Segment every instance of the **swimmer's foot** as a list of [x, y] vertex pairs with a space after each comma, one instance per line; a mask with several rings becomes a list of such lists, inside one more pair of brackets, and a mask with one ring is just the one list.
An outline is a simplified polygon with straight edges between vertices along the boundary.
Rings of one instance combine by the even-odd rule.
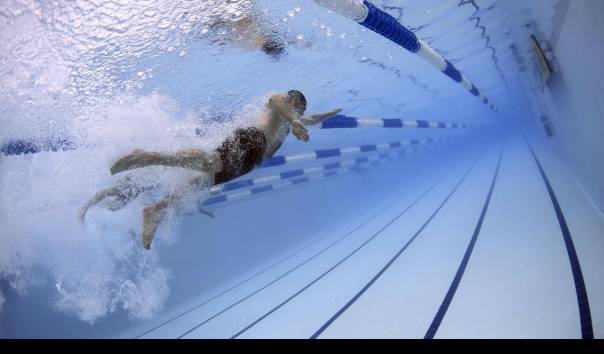
[[85, 220], [86, 214], [88, 210], [89, 209], [85, 206], [81, 208], [78, 215], [78, 218], [81, 224], [83, 225], [85, 224]]
[[121, 158], [112, 165], [110, 170], [112, 175], [128, 170], [147, 166], [145, 157], [148, 153], [141, 149], [136, 149], [131, 153]]
[[165, 210], [157, 205], [144, 208], [143, 213], [143, 232], [142, 236], [143, 240], [143, 245], [145, 249], [150, 249], [151, 244], [153, 240], [158, 227], [163, 218], [165, 214]]

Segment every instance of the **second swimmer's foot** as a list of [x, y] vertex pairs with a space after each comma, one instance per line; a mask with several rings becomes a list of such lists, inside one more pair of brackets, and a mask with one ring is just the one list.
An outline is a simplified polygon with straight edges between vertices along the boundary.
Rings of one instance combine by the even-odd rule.
[[141, 159], [146, 152], [141, 149], [136, 149], [131, 153], [121, 158], [112, 165], [110, 170], [112, 175], [128, 170], [133, 168], [144, 167], [136, 165], [141, 163]]

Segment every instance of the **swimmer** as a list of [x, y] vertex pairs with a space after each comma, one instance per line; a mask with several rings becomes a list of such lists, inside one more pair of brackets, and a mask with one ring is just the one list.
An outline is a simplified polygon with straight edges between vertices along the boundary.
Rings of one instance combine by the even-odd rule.
[[220, 43], [229, 42], [234, 45], [247, 49], [260, 50], [273, 58], [277, 59], [285, 52], [285, 46], [279, 35], [263, 29], [256, 17], [252, 15], [248, 15], [236, 20], [220, 20], [214, 23], [210, 26], [210, 30], [213, 32], [214, 36], [219, 35], [219, 37], [213, 41]]
[[[290, 131], [297, 138], [305, 142], [309, 141], [309, 135], [305, 125], [314, 125], [337, 114], [342, 109], [335, 109], [326, 113], [310, 115], [303, 115], [307, 107], [306, 99], [300, 91], [292, 90], [286, 93], [272, 94], [254, 126], [238, 129], [217, 148], [210, 152], [197, 149], [188, 149], [171, 152], [149, 152], [138, 149], [116, 161], [110, 169], [112, 175], [134, 169], [157, 165], [186, 168], [199, 172], [199, 176], [192, 178], [187, 185], [177, 188], [155, 204], [143, 209], [143, 231], [142, 235], [144, 248], [149, 249], [157, 228], [165, 216], [168, 208], [174, 206], [189, 192], [227, 182], [250, 172], [264, 160], [271, 158], [281, 146]], [[143, 191], [136, 191], [118, 200], [130, 201]], [[116, 194], [113, 188], [111, 193], [102, 191], [92, 199], [92, 203], [106, 194]]]
[[282, 35], [274, 30], [267, 29], [265, 24], [259, 20], [256, 14], [250, 13], [237, 20], [218, 19], [209, 26], [210, 36], [212, 42], [221, 44], [227, 42], [245, 49], [255, 50], [259, 50], [263, 52], [274, 59], [279, 59], [285, 52], [286, 44], [294, 45], [297, 44], [307, 47], [311, 47], [309, 42], [293, 41], [285, 41]]

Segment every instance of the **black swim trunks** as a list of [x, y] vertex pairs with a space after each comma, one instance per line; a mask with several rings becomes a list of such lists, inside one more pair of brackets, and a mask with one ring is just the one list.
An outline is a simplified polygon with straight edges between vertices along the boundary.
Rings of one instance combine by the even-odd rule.
[[215, 174], [215, 184], [221, 184], [248, 173], [261, 163], [266, 150], [267, 142], [266, 138], [262, 130], [254, 127], [242, 128], [236, 130], [233, 135], [226, 139], [215, 151], [219, 154], [222, 164], [222, 170]]

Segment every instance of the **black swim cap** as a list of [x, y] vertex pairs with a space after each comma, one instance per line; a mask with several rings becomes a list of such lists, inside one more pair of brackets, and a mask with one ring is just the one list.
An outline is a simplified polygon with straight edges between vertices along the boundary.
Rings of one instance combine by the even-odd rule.
[[296, 90], [291, 90], [287, 92], [289, 98], [292, 99], [297, 98], [304, 106], [303, 110], [306, 111], [307, 106], [307, 102], [305, 96], [300, 91]]
[[262, 51], [268, 55], [274, 58], [279, 58], [285, 51], [285, 47], [283, 43], [280, 39], [272, 38], [271, 39], [267, 39], [264, 43], [261, 48]]

